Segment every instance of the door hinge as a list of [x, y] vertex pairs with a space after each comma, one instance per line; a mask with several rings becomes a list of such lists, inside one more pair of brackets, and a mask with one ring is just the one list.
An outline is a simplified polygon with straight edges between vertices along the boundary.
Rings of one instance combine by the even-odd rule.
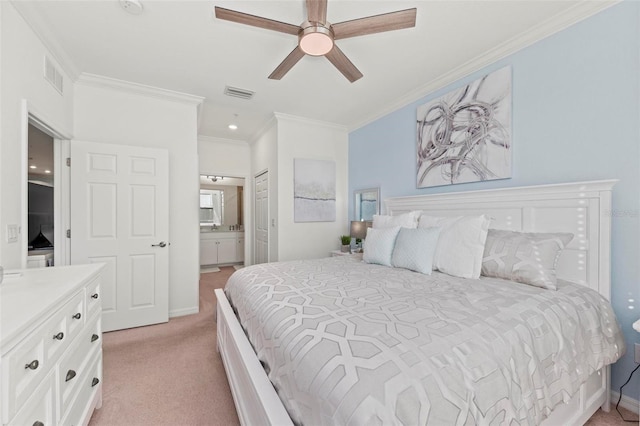
[[71, 231], [69, 228], [66, 232], [66, 236], [67, 238], [71, 238]]
[[66, 159], [66, 164], [69, 168], [71, 165], [71, 159], [72, 158], [68, 157]]

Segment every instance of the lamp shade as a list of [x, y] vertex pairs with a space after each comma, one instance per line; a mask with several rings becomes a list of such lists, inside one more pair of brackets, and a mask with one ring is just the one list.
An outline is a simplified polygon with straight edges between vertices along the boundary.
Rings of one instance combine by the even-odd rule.
[[365, 239], [368, 227], [372, 225], [370, 221], [352, 221], [350, 229], [350, 237], [358, 239]]

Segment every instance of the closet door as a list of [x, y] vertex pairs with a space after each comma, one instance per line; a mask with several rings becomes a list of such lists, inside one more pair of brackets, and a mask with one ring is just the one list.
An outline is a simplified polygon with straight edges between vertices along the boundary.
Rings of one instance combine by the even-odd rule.
[[269, 221], [268, 216], [269, 212], [268, 193], [268, 172], [265, 172], [255, 177], [255, 238], [255, 264], [266, 263], [270, 260], [268, 251], [269, 243]]
[[71, 264], [103, 262], [107, 264], [101, 293], [103, 316], [103, 330], [108, 331], [159, 323], [168, 321], [168, 269], [169, 249], [168, 194], [168, 152], [164, 150], [112, 144], [71, 141]]

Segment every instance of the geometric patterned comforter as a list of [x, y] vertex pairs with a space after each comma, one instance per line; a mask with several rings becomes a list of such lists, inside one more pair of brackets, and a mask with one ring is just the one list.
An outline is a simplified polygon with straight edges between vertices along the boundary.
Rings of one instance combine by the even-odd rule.
[[593, 372], [617, 360], [624, 351], [624, 340], [611, 307], [598, 293], [583, 286], [559, 281], [557, 292], [504, 280], [483, 277], [478, 280], [457, 278], [436, 272], [428, 276], [406, 270], [368, 264], [349, 257], [332, 258], [255, 265], [236, 271], [227, 283], [225, 291], [247, 335], [285, 407], [296, 424], [317, 425], [323, 424], [366, 425], [382, 424], [431, 425], [537, 425], [559, 404], [567, 400]]

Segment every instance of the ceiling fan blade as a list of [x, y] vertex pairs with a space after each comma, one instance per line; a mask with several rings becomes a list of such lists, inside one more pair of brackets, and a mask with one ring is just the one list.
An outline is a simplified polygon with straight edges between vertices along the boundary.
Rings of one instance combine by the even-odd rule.
[[308, 15], [308, 21], [315, 22], [326, 23], [327, 7], [327, 0], [306, 0], [306, 3]]
[[334, 32], [334, 39], [336, 40], [382, 32], [414, 27], [415, 25], [417, 9], [413, 8], [404, 10], [347, 21], [331, 25]]
[[354, 82], [362, 77], [363, 75], [355, 66], [338, 47], [334, 45], [331, 51], [325, 55], [330, 62], [351, 82]]
[[240, 12], [215, 6], [215, 14], [216, 18], [229, 21], [275, 31], [294, 35], [298, 35], [300, 27], [298, 26], [269, 19]]
[[297, 46], [278, 66], [271, 74], [268, 78], [270, 79], [279, 80], [306, 54]]

